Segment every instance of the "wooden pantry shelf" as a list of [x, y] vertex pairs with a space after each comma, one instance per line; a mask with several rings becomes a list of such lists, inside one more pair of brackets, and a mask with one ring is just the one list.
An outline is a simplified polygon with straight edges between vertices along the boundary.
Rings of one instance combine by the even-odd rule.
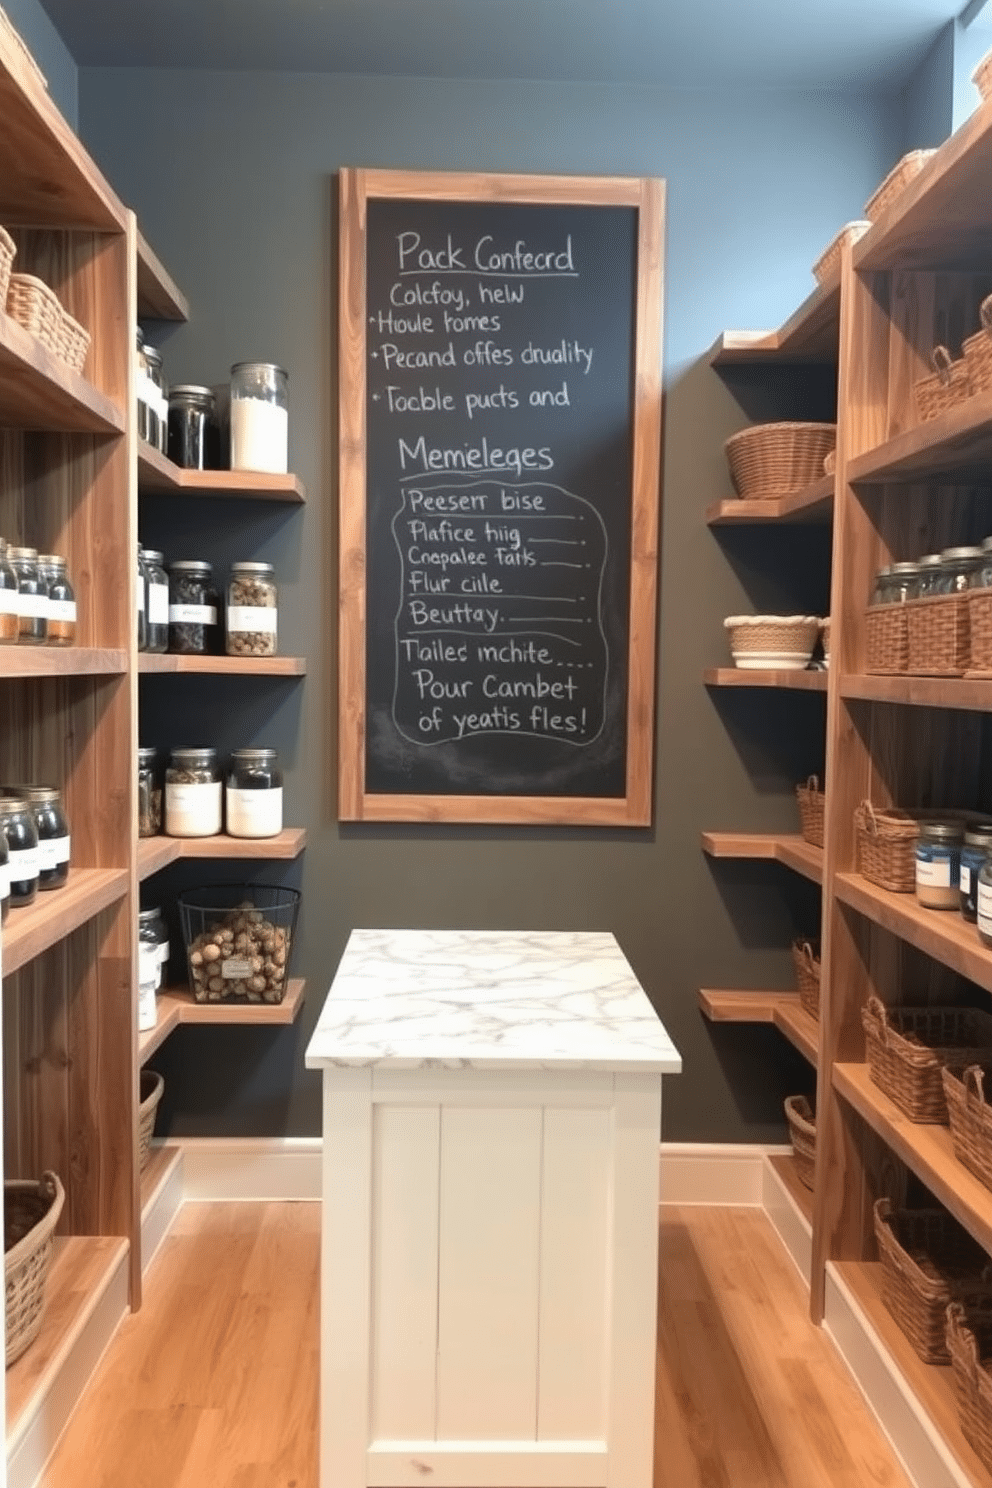
[[151, 247], [139, 229], [137, 233], [137, 290], [139, 318], [144, 318], [183, 322], [188, 321], [190, 312], [188, 301]]
[[293, 859], [302, 852], [306, 844], [306, 830], [302, 828], [285, 828], [278, 836], [256, 839], [237, 838], [224, 834], [201, 838], [176, 838], [161, 836], [139, 839], [137, 852], [139, 881], [143, 881], [176, 861], [190, 859], [271, 860]]
[[818, 1024], [803, 1008], [797, 993], [784, 991], [768, 991], [700, 989], [698, 999], [701, 1010], [710, 1021], [720, 1023], [753, 1023], [770, 1024], [777, 1028], [814, 1067], [818, 1058]]
[[823, 692], [827, 691], [827, 670], [790, 669], [784, 668], [754, 669], [731, 667], [706, 669], [703, 674], [704, 684], [711, 687], [768, 688]]
[[262, 472], [223, 470], [190, 470], [179, 467], [145, 442], [140, 442], [138, 457], [138, 482], [140, 492], [151, 494], [178, 494], [203, 497], [253, 499], [295, 503], [302, 503], [306, 500], [305, 486], [295, 474], [269, 474]]
[[807, 1223], [812, 1227], [813, 1217], [813, 1193], [799, 1178], [795, 1159], [792, 1154], [773, 1153], [768, 1156], [769, 1163], [796, 1204]]
[[797, 834], [772, 834], [721, 832], [702, 832], [701, 837], [702, 849], [709, 857], [776, 861], [818, 884], [822, 883], [823, 863], [823, 850], [810, 844]]
[[840, 268], [825, 284], [819, 285], [777, 331], [726, 331], [716, 342], [710, 353], [711, 364], [718, 367], [764, 363], [791, 363], [836, 364], [838, 357], [840, 305]]
[[985, 1250], [992, 1253], [992, 1193], [958, 1161], [954, 1154], [949, 1127], [912, 1122], [871, 1080], [867, 1064], [835, 1064], [833, 1072], [833, 1087], [974, 1237]]
[[709, 526], [758, 524], [771, 522], [788, 523], [829, 522], [833, 517], [834, 475], [824, 475], [821, 479], [803, 489], [778, 498], [762, 499], [725, 499], [710, 505], [706, 511], [706, 521]]
[[127, 671], [127, 653], [124, 649], [105, 648], [29, 646], [14, 645], [0, 647], [0, 677], [42, 677], [120, 675]]
[[891, 1358], [896, 1369], [939, 1434], [944, 1444], [974, 1488], [992, 1488], [992, 1477], [961, 1432], [956, 1404], [953, 1370], [950, 1365], [930, 1365], [923, 1363], [892, 1316], [883, 1299], [882, 1268], [879, 1262], [838, 1261], [830, 1263], [838, 1278], [847, 1288]]
[[957, 912], [926, 909], [909, 893], [894, 893], [876, 886], [859, 874], [844, 872], [836, 874], [835, 891], [838, 899], [870, 920], [986, 990], [992, 992], [992, 954], [979, 940], [975, 925], [968, 922]]
[[163, 1143], [151, 1146], [146, 1164], [140, 1173], [140, 1198], [143, 1223], [149, 1210], [162, 1187], [166, 1183], [183, 1160], [182, 1148], [177, 1143]]
[[306, 984], [304, 979], [290, 979], [284, 1000], [281, 1004], [221, 1003], [197, 1003], [188, 991], [181, 989], [169, 989], [157, 996], [158, 1018], [155, 1028], [139, 1034], [139, 1060], [143, 1065], [179, 1025], [223, 1025], [284, 1026], [295, 1021], [303, 1005]]
[[19, 324], [0, 310], [0, 425], [18, 429], [105, 434], [121, 434], [126, 426], [123, 412], [105, 395], [51, 354]]
[[126, 870], [91, 870], [71, 868], [67, 883], [60, 889], [38, 893], [32, 904], [11, 910], [3, 934], [3, 970], [5, 976], [17, 970], [66, 937], [112, 904], [125, 897], [128, 891], [129, 876]]
[[984, 391], [949, 409], [933, 419], [909, 429], [852, 460], [848, 467], [848, 479], [852, 485], [909, 484], [922, 480], [954, 479], [981, 482], [992, 477], [992, 391]]
[[992, 710], [992, 679], [976, 677], [929, 677], [908, 675], [850, 674], [841, 677], [839, 687], [841, 696], [848, 699], [883, 702], [911, 706], [932, 707], [984, 712]]
[[207, 656], [168, 654], [138, 653], [138, 672], [150, 674], [179, 673], [192, 674], [278, 676], [301, 676], [306, 674], [306, 662], [304, 658], [280, 656], [261, 657]]

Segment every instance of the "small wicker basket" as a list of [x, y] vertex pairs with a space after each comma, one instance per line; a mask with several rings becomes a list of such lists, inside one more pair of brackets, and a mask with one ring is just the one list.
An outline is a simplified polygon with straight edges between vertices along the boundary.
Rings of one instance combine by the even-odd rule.
[[992, 51], [989, 51], [978, 63], [972, 74], [972, 80], [978, 89], [984, 103], [992, 96]]
[[743, 499], [772, 499], [806, 488], [822, 477], [824, 457], [836, 446], [836, 424], [808, 422], [779, 422], [754, 426], [741, 430], [726, 441], [725, 450], [734, 487]]
[[819, 1019], [821, 971], [821, 964], [818, 944], [808, 939], [798, 938], [792, 942], [792, 955], [796, 981], [801, 1006], [814, 1019]]
[[43, 1319], [46, 1285], [53, 1251], [54, 1233], [64, 1202], [64, 1189], [57, 1175], [47, 1170], [39, 1181], [7, 1180], [4, 1185], [5, 1208], [4, 1221], [6, 1318], [6, 1363], [8, 1367], [23, 1354], [38, 1335]]
[[748, 616], [728, 616], [723, 622], [729, 636], [731, 652], [738, 666], [775, 664], [766, 658], [779, 658], [778, 665], [790, 665], [798, 669], [804, 668], [810, 660], [818, 638], [821, 622], [819, 617], [798, 615], [786, 616], [766, 615]]
[[151, 1142], [157, 1113], [157, 1108], [164, 1091], [164, 1081], [161, 1075], [143, 1067], [140, 1073], [139, 1092], [139, 1118], [138, 1131], [139, 1153], [139, 1171], [143, 1171], [147, 1165], [150, 1155]]
[[992, 1472], [992, 1336], [992, 1304], [965, 1299], [952, 1301], [946, 1311], [946, 1342], [953, 1369], [958, 1414], [962, 1432], [988, 1470]]
[[846, 223], [813, 265], [812, 271], [818, 283], [823, 284], [833, 275], [839, 271], [843, 248], [854, 244], [871, 228], [871, 221], [858, 220]]
[[862, 1011], [862, 1022], [866, 1038], [866, 1057], [872, 1081], [915, 1123], [947, 1125], [949, 1118], [942, 1071], [945, 1066], [960, 1066], [975, 1062], [992, 1061], [992, 1016], [969, 1007], [932, 1007], [888, 1008], [873, 994]]
[[972, 391], [968, 363], [962, 358], [954, 360], [946, 347], [938, 346], [931, 355], [934, 373], [914, 382], [913, 389], [918, 409], [922, 422], [932, 420], [947, 410], [967, 400]]
[[7, 295], [13, 260], [16, 255], [16, 245], [6, 230], [0, 225], [0, 307], [6, 306]]
[[795, 786], [801, 826], [801, 834], [804, 840], [814, 846], [823, 847], [824, 837], [825, 794], [820, 788], [818, 775], [810, 775], [805, 784]]
[[876, 808], [866, 799], [855, 809], [855, 821], [858, 871], [871, 882], [892, 892], [911, 893], [915, 891], [916, 881], [915, 851], [918, 834], [918, 820], [902, 810]]
[[905, 610], [907, 629], [907, 670], [912, 674], [938, 676], [961, 676], [970, 666], [970, 639], [968, 592], [946, 595], [938, 595], [909, 600], [899, 607]]
[[77, 372], [82, 371], [90, 341], [90, 333], [66, 312], [55, 293], [42, 281], [33, 275], [11, 273], [7, 296], [7, 313], [53, 355]]
[[905, 603], [869, 606], [866, 613], [866, 668], [869, 673], [888, 674], [903, 673], [907, 671], [909, 654], [908, 637], [908, 626]]
[[905, 155], [887, 175], [865, 207], [865, 215], [873, 224], [897, 198], [909, 183], [923, 168], [936, 151], [932, 149], [912, 151]]
[[979, 1245], [945, 1209], [894, 1210], [889, 1198], [879, 1198], [873, 1208], [874, 1228], [882, 1270], [882, 1293], [885, 1304], [921, 1359], [928, 1364], [949, 1364], [950, 1358], [945, 1337], [947, 1305], [957, 1297], [988, 1298], [992, 1303], [992, 1281], [983, 1274], [989, 1270], [989, 1258]]
[[992, 676], [992, 588], [979, 588], [967, 591], [969, 646], [968, 672]]
[[972, 394], [992, 389], [992, 294], [983, 300], [980, 309], [981, 330], [964, 340], [962, 348], [963, 354], [968, 370]]
[[816, 1137], [815, 1114], [806, 1096], [790, 1096], [783, 1102], [792, 1143], [797, 1177], [811, 1191], [814, 1187]]
[[986, 1078], [992, 1075], [992, 1067], [982, 1062], [973, 1062], [961, 1067], [950, 1064], [943, 1069], [943, 1081], [955, 1157], [988, 1188], [992, 1189], [992, 1107], [987, 1102], [984, 1086]]

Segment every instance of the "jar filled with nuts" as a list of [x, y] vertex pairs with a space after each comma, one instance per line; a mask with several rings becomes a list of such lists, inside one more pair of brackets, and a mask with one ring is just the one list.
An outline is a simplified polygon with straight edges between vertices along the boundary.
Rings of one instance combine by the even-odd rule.
[[228, 655], [257, 656], [271, 656], [277, 652], [278, 593], [272, 564], [246, 561], [233, 564], [228, 585], [226, 627], [226, 651]]
[[197, 560], [177, 560], [169, 565], [169, 651], [178, 654], [198, 655], [215, 654], [217, 649], [218, 621], [218, 598], [212, 584], [212, 564]]
[[156, 750], [152, 747], [140, 747], [138, 751], [137, 793], [138, 797], [138, 838], [146, 838], [162, 833], [162, 790], [156, 770]]
[[222, 785], [215, 748], [173, 747], [165, 774], [164, 811], [166, 835], [180, 837], [201, 837], [219, 835], [222, 829]]

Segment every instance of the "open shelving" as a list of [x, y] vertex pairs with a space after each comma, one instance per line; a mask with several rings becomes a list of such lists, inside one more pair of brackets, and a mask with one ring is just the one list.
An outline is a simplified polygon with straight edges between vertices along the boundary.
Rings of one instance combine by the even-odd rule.
[[717, 858], [776, 861], [813, 882], [821, 884], [823, 872], [823, 850], [806, 842], [799, 834], [723, 832], [708, 831], [701, 834], [702, 850], [710, 857]]
[[778, 1029], [815, 1068], [818, 1055], [818, 1023], [801, 1005], [799, 997], [796, 992], [717, 989], [700, 989], [698, 996], [700, 1009], [710, 1022], [771, 1024]]
[[158, 1017], [155, 1027], [139, 1034], [139, 1059], [143, 1065], [179, 1025], [228, 1025], [275, 1026], [293, 1024], [301, 1011], [305, 994], [305, 980], [291, 977], [282, 1003], [199, 1003], [186, 990], [177, 988], [167, 989], [157, 996]]
[[764, 499], [724, 499], [710, 505], [706, 511], [706, 522], [710, 527], [774, 523], [827, 522], [832, 518], [834, 483], [833, 476], [826, 475], [805, 489], [781, 497]]
[[137, 867], [139, 880], [145, 880], [171, 864], [183, 860], [206, 859], [280, 860], [297, 858], [306, 845], [306, 831], [302, 828], [285, 828], [278, 835], [270, 838], [240, 839], [224, 834], [200, 838], [176, 838], [161, 836], [142, 839], [138, 842]]
[[196, 470], [180, 468], [153, 447], [141, 440], [138, 452], [138, 472], [139, 488], [141, 493], [263, 500], [301, 504], [306, 500], [305, 487], [297, 475], [233, 470]]
[[825, 670], [803, 670], [795, 668], [757, 669], [730, 667], [705, 669], [703, 676], [705, 686], [745, 688], [771, 688], [802, 691], [827, 692], [827, 674]]

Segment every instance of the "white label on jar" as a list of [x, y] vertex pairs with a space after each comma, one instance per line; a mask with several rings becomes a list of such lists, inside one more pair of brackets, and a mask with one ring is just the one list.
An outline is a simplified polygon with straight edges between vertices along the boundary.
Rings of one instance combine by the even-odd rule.
[[250, 838], [275, 836], [282, 831], [283, 815], [283, 787], [260, 790], [246, 790], [228, 786], [226, 794], [227, 812], [227, 832], [233, 836]]
[[924, 861], [917, 857], [916, 866], [916, 883], [923, 887], [942, 888], [951, 888], [951, 862], [949, 857], [942, 857]]
[[22, 616], [34, 618], [47, 617], [49, 610], [49, 603], [47, 594], [32, 594], [20, 591], [20, 608], [19, 612]]
[[75, 600], [49, 600], [49, 618], [56, 621], [75, 623], [77, 619], [77, 608]]
[[0, 590], [0, 614], [21, 615], [20, 595], [17, 590]]
[[55, 838], [51, 845], [54, 851], [56, 864], [66, 863], [70, 862], [71, 838], [70, 834]]
[[182, 837], [195, 837], [217, 835], [221, 832], [222, 814], [222, 787], [220, 781], [203, 783], [167, 783], [165, 787], [165, 834]]
[[169, 622], [175, 624], [185, 623], [189, 624], [210, 625], [217, 624], [217, 611], [215, 606], [191, 604], [170, 604], [168, 610]]
[[57, 868], [58, 862], [56, 855], [57, 840], [39, 840], [38, 853], [39, 872], [51, 871]]
[[169, 943], [167, 939], [158, 945], [158, 958], [160, 966], [164, 966], [169, 957]]
[[979, 881], [977, 891], [978, 927], [981, 933], [992, 937], [992, 886]]
[[288, 469], [288, 410], [258, 398], [251, 397], [245, 398], [232, 397], [230, 408], [231, 430], [231, 468], [276, 473], [286, 473]]
[[156, 386], [154, 386], [154, 397], [151, 403], [151, 406], [157, 414], [162, 424], [167, 424], [169, 407], [168, 403], [168, 399], [162, 391]]
[[148, 1032], [155, 1028], [157, 1021], [156, 987], [154, 983], [143, 983], [139, 984], [138, 1025], [139, 1032]]
[[227, 613], [227, 628], [230, 635], [246, 632], [265, 633], [275, 635], [277, 630], [277, 609], [273, 607], [229, 606]]
[[23, 849], [9, 849], [9, 870], [11, 883], [28, 881], [38, 878], [40, 868], [38, 847]]
[[971, 890], [971, 868], [962, 862], [960, 870], [960, 890], [963, 895], [969, 895]]
[[10, 894], [10, 872], [8, 863], [4, 863], [0, 865], [0, 900], [5, 900], [9, 898]]
[[136, 608], [138, 614], [144, 614], [145, 610], [145, 586], [139, 577], [136, 593]]
[[151, 406], [157, 391], [146, 370], [139, 370], [136, 375], [136, 398], [138, 403], [147, 406]]
[[148, 585], [148, 618], [150, 623], [163, 625], [168, 623], [169, 617], [168, 586], [160, 583], [153, 583]]
[[224, 979], [232, 979], [245, 980], [254, 975], [252, 961], [242, 958], [229, 958], [222, 961], [221, 966], [221, 974]]
[[157, 984], [159, 973], [159, 966], [157, 954], [157, 946], [140, 940], [138, 949], [139, 959], [139, 983], [143, 986], [150, 983], [153, 987]]

